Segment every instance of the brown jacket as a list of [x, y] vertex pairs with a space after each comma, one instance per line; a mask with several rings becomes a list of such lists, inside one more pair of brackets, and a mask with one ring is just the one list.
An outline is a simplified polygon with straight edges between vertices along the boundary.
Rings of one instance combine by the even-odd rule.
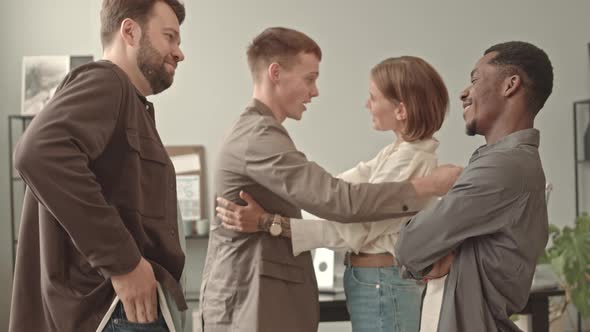
[[[334, 178], [318, 165], [307, 160], [304, 154], [297, 150], [286, 130], [273, 116], [269, 108], [255, 99], [241, 116], [222, 146], [217, 166], [215, 184], [216, 193], [232, 201], [242, 203], [238, 196], [240, 189], [249, 192], [267, 211], [295, 218], [301, 217], [300, 207], [320, 217], [347, 222], [375, 220], [407, 214], [405, 201], [414, 198], [415, 192], [409, 183], [351, 184]], [[306, 252], [296, 257], [293, 254], [290, 238], [273, 237], [265, 233], [245, 234], [232, 232], [220, 227], [220, 220], [216, 219], [212, 226], [201, 289], [201, 311], [205, 332], [230, 331], [282, 332], [295, 331], [317, 331], [319, 319], [318, 291], [310, 253]]]
[[49, 331], [95, 331], [114, 297], [110, 276], [130, 272], [144, 256], [152, 265], [157, 279], [174, 298], [179, 309], [183, 310], [186, 305], [179, 282], [184, 264], [184, 257], [178, 238], [175, 179], [174, 170], [156, 131], [153, 106], [139, 94], [121, 69], [106, 60], [78, 67], [68, 75], [49, 104], [31, 123], [16, 147], [15, 165], [27, 185], [19, 235], [9, 331], [14, 332]]

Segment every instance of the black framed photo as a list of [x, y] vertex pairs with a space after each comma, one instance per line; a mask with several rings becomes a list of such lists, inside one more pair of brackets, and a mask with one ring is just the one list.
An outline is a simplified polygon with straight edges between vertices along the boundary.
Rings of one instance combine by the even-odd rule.
[[57, 88], [66, 75], [74, 68], [82, 64], [93, 61], [93, 56], [72, 56], [67, 55], [63, 56], [23, 56], [22, 68], [21, 114], [31, 116], [39, 113], [53, 96]]

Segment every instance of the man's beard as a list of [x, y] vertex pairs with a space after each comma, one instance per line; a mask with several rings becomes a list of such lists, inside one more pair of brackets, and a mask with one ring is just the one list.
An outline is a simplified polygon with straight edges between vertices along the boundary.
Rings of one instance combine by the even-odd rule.
[[148, 34], [144, 33], [140, 41], [140, 48], [137, 57], [137, 61], [139, 69], [147, 80], [152, 90], [153, 94], [157, 94], [170, 87], [173, 81], [173, 75], [169, 74], [166, 70], [162, 55], [155, 49], [149, 40]]
[[469, 136], [475, 136], [477, 133], [477, 127], [475, 119], [474, 119], [469, 122], [466, 123], [466, 134]]

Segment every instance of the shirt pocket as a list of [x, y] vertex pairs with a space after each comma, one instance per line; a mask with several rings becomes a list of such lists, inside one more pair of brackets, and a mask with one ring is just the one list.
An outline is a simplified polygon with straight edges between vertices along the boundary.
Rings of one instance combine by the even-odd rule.
[[138, 199], [136, 200], [138, 212], [143, 215], [149, 217], [161, 218], [165, 216], [165, 198], [167, 178], [166, 178], [168, 162], [168, 158], [166, 152], [160, 142], [153, 138], [148, 136], [140, 135], [135, 129], [127, 129], [126, 134], [129, 145], [132, 152], [137, 154], [137, 170], [135, 176], [139, 191], [137, 191]]

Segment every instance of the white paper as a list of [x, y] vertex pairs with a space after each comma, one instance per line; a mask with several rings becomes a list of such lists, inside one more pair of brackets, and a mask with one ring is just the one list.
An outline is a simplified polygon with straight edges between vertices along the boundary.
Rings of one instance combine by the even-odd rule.
[[200, 171], [201, 168], [199, 156], [196, 152], [192, 154], [189, 154], [173, 156], [172, 155], [171, 160], [174, 166], [176, 173], [182, 173]]
[[176, 177], [177, 187], [177, 197], [182, 220], [194, 220], [201, 219], [200, 202], [200, 177], [197, 175], [179, 175]]

